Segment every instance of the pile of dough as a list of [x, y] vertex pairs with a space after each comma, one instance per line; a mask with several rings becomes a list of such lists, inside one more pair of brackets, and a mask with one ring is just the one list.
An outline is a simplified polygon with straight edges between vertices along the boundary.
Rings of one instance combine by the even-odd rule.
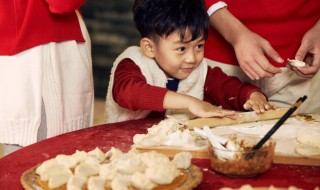
[[306, 127], [308, 128], [303, 128], [298, 131], [297, 140], [300, 144], [296, 147], [296, 152], [301, 155], [306, 156], [313, 156], [320, 155], [320, 128], [318, 127]]
[[309, 156], [307, 157], [313, 156], [320, 155], [320, 149], [314, 146], [303, 144], [298, 144], [295, 149], [297, 153], [303, 156]]
[[149, 128], [147, 134], [137, 134], [133, 137], [133, 141], [136, 146], [146, 148], [150, 147], [165, 146], [179, 147], [185, 149], [197, 150], [206, 148], [206, 146], [196, 144], [196, 140], [200, 136], [186, 128], [185, 126], [178, 121], [175, 117], [167, 116], [167, 118]]
[[180, 169], [188, 169], [191, 165], [191, 154], [184, 152], [179, 153], [171, 160], [167, 156], [154, 151], [141, 153], [133, 149], [127, 153], [123, 153], [120, 149], [112, 148], [107, 153], [103, 153], [99, 148], [97, 148], [89, 152], [79, 151], [71, 155], [59, 155], [54, 158], [44, 162], [36, 169], [36, 173], [40, 176], [40, 181], [48, 181], [48, 187], [51, 189], [57, 188], [65, 185], [67, 189], [82, 189], [84, 185], [89, 190], [105, 189], [105, 182], [109, 180], [111, 189], [127, 189], [129, 185], [137, 189], [152, 189], [158, 185], [171, 184], [175, 179], [181, 175]]

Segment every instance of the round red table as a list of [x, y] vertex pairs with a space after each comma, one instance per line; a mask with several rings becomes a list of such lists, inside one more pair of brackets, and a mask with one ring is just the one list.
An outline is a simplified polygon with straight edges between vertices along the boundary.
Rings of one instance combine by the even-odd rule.
[[[146, 133], [146, 129], [154, 124], [159, 122], [162, 119], [144, 119], [142, 120], [129, 121], [111, 124], [106, 124], [92, 127], [64, 134], [30, 145], [19, 150], [0, 159], [0, 190], [18, 190], [23, 189], [20, 182], [20, 177], [23, 172], [39, 163], [54, 157], [59, 154], [71, 154], [78, 150], [90, 151], [98, 146], [104, 152], [108, 151], [111, 147], [116, 147], [127, 153], [133, 143], [133, 136], [136, 134]], [[307, 190], [313, 190], [316, 186], [320, 187], [320, 167], [310, 166], [288, 165], [274, 164], [270, 170], [265, 173], [253, 178], [231, 178], [215, 173], [209, 169], [209, 161], [205, 159], [193, 159], [192, 162], [203, 170], [203, 181], [196, 189], [213, 190], [223, 187], [228, 187], [237, 188], [245, 184], [250, 184], [255, 187], [263, 187], [272, 185], [278, 187], [288, 187], [291, 185]]]

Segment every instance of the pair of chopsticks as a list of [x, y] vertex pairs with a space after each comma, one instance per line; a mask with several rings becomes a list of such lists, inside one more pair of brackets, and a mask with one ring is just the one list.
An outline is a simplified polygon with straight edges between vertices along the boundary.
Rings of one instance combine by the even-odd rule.
[[[257, 150], [273, 135], [279, 128], [294, 112], [307, 98], [306, 94], [305, 96], [299, 98], [290, 108], [278, 121], [269, 131], [253, 148], [253, 150]], [[249, 154], [248, 153], [247, 158], [251, 158], [253, 155], [254, 154]]]

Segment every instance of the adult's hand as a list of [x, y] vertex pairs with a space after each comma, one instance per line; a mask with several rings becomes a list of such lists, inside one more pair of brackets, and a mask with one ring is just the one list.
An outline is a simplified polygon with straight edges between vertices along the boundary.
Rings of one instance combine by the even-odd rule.
[[281, 72], [281, 69], [274, 66], [268, 61], [267, 57], [269, 57], [275, 61], [281, 63], [284, 61], [279, 55], [272, 47], [269, 42], [260, 36], [255, 33], [251, 32], [245, 25], [229, 12], [227, 8], [223, 8], [218, 10], [210, 16], [210, 22], [213, 27], [233, 46], [240, 66], [249, 78], [253, 80], [257, 80], [261, 78], [267, 78], [272, 77], [276, 74]]
[[242, 69], [250, 79], [254, 80], [258, 80], [261, 78], [268, 78], [272, 77], [276, 74], [281, 72], [281, 69], [274, 66], [268, 61], [267, 56], [276, 61], [280, 63], [284, 61], [279, 55], [272, 47], [269, 42], [260, 36], [248, 30], [244, 30], [242, 33], [238, 33], [237, 40], [232, 44], [234, 48], [239, 64]]
[[303, 36], [301, 44], [296, 54], [295, 59], [306, 62], [306, 66], [304, 67], [299, 67], [299, 68], [288, 66], [291, 69], [299, 76], [305, 77], [307, 78], [311, 78], [319, 71], [320, 67], [320, 20], [318, 20], [318, 22]]

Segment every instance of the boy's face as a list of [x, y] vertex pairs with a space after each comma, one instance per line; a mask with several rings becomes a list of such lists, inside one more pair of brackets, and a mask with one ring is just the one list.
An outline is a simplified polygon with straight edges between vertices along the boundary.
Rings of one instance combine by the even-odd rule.
[[188, 32], [186, 32], [184, 41], [181, 40], [178, 32], [174, 32], [166, 38], [162, 38], [156, 43], [154, 43], [154, 58], [157, 63], [162, 70], [170, 77], [176, 78], [181, 80], [187, 78], [198, 65], [199, 65], [203, 58], [204, 54], [204, 44], [205, 40], [201, 37], [194, 40], [195, 41], [190, 41], [192, 35]]

